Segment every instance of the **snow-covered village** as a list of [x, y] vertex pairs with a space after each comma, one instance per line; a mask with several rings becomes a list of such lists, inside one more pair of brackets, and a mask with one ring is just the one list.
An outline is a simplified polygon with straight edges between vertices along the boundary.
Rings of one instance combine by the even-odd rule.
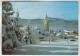
[[[56, 16], [54, 14], [52, 18], [47, 12], [46, 12], [43, 17], [44, 17], [44, 19], [40, 18], [38, 18], [32, 19], [27, 17], [29, 13], [27, 11], [26, 14], [26, 18], [24, 19], [23, 20], [22, 16], [25, 17], [25, 15], [21, 15], [21, 10], [19, 9], [24, 9], [26, 10], [28, 9], [28, 7], [26, 8], [19, 8], [18, 10], [18, 8], [15, 9], [14, 7], [17, 7], [20, 2], [15, 2], [3, 1], [2, 4], [2, 55], [78, 55], [78, 20], [67, 20], [59, 18], [55, 17], [57, 18], [53, 18]], [[36, 3], [35, 4], [39, 2], [32, 2], [31, 2], [34, 8], [35, 9], [35, 6], [37, 6], [39, 5], [36, 5], [34, 6], [34, 4], [32, 3]], [[50, 6], [48, 5], [46, 5], [46, 2], [41, 3], [43, 2], [40, 2], [40, 5], [44, 4], [42, 3], [45, 3], [46, 6]], [[22, 2], [25, 4], [30, 3], [30, 2]], [[36, 12], [33, 14], [36, 18], [37, 14], [36, 17], [34, 14], [36, 14]], [[45, 12], [43, 11], [39, 13]], [[48, 4], [51, 4], [49, 3], [51, 2], [47, 3]], [[22, 11], [23, 12], [25, 10], [22, 10]], [[13, 18], [14, 13], [15, 15]], [[26, 6], [28, 5], [23, 5]], [[34, 11], [33, 8], [32, 10]], [[21, 7], [20, 5], [19, 7]], [[36, 9], [38, 9], [37, 7]], [[28, 10], [30, 12], [29, 10], [31, 9]]]

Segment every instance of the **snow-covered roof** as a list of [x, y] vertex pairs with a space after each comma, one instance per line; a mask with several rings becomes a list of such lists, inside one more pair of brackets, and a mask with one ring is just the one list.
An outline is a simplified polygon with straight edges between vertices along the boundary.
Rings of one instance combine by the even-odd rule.
[[31, 32], [33, 33], [35, 37], [43, 37], [43, 35], [38, 33], [36, 29], [35, 31]]

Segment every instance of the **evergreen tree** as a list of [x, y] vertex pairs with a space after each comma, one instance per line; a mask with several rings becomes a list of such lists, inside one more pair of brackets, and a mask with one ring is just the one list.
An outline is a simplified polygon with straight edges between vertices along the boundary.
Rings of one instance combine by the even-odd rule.
[[[18, 40], [17, 38], [17, 34], [15, 33], [17, 29], [15, 27], [14, 25], [11, 24], [13, 23], [10, 18], [11, 15], [13, 15], [14, 11], [13, 11], [12, 4], [9, 2], [8, 1], [6, 2], [6, 1], [2, 2], [2, 52], [3, 54], [7, 54], [7, 53], [10, 54], [12, 52], [13, 48], [15, 48], [16, 46], [19, 46], [21, 44]], [[16, 30], [15, 29], [16, 29]]]
[[32, 44], [31, 37], [32, 39], [32, 33], [30, 24], [30, 20], [28, 18], [28, 25], [26, 29], [26, 38], [25, 36], [26, 41], [25, 39], [26, 43], [31, 44]]
[[23, 35], [21, 30], [20, 29], [21, 26], [19, 22], [20, 22], [19, 11], [17, 10], [16, 14], [16, 18], [14, 19], [15, 25], [14, 25], [16, 29], [15, 30], [17, 36], [19, 41], [22, 42], [22, 39]]
[[[26, 29], [26, 33], [25, 40], [26, 44], [32, 44], [39, 43], [39, 38], [36, 38], [35, 36], [36, 34], [34, 30], [32, 30], [32, 27], [30, 25], [30, 20], [28, 18], [27, 28]], [[37, 32], [37, 31], [36, 30], [36, 32]]]

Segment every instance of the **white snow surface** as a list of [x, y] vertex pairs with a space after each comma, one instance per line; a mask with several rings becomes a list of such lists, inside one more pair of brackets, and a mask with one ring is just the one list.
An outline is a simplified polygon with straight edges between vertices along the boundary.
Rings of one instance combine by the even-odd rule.
[[78, 55], [78, 40], [74, 41], [70, 41], [70, 38], [67, 43], [67, 40], [63, 39], [65, 40], [61, 39], [63, 40], [58, 40], [54, 42], [50, 42], [50, 43], [49, 45], [49, 41], [41, 41], [40, 44], [22, 44], [22, 47], [17, 47], [14, 54], [12, 55]]
[[3, 47], [6, 47], [8, 43], [9, 45], [10, 43], [10, 48], [11, 46], [12, 48], [13, 44], [11, 39], [7, 39], [3, 44]]

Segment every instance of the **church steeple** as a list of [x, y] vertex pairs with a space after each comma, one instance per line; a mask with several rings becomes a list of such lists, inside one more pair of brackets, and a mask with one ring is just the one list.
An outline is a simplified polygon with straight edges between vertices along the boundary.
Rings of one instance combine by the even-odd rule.
[[47, 20], [47, 13], [46, 16], [45, 20]]
[[46, 17], [47, 19], [47, 15], [46, 13]]
[[47, 15], [46, 13], [46, 17], [44, 23], [44, 24], [46, 27], [45, 32], [48, 31], [49, 33], [49, 23], [47, 19]]

